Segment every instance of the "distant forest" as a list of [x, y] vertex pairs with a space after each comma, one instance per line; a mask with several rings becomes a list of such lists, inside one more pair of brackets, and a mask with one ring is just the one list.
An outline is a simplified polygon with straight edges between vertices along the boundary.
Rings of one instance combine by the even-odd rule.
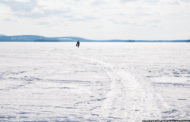
[[12, 36], [0, 35], [0, 42], [74, 42], [80, 40], [78, 41], [85, 42], [190, 42], [190, 39], [184, 40], [121, 40], [117, 39], [109, 40], [94, 40], [88, 39], [77, 37], [48, 37], [33, 35], [22, 35]]

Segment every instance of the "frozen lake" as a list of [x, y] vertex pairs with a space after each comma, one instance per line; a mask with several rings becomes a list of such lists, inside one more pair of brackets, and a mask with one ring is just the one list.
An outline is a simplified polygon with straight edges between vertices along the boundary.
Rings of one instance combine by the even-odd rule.
[[39, 43], [0, 43], [0, 121], [82, 121], [92, 121], [135, 122], [150, 119], [190, 119], [190, 43], [81, 43], [81, 48], [76, 48], [74, 43]]

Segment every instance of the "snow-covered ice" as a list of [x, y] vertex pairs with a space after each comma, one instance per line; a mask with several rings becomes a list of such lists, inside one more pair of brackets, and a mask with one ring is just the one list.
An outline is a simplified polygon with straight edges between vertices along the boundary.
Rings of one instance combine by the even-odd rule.
[[86, 43], [81, 43], [81, 48], [76, 48], [74, 43], [34, 43], [0, 43], [0, 121], [79, 121], [83, 122], [88, 121], [137, 122], [144, 120], [153, 119], [155, 120], [160, 119], [190, 119], [190, 43]]

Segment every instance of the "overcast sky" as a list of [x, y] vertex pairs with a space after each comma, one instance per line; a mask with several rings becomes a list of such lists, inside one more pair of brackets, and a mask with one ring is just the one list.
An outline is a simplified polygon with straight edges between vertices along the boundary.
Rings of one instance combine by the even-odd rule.
[[0, 0], [0, 34], [11, 35], [21, 35], [25, 34], [30, 35], [57, 36], [75, 36], [82, 37], [90, 39], [150, 39], [190, 39], [190, 0]]

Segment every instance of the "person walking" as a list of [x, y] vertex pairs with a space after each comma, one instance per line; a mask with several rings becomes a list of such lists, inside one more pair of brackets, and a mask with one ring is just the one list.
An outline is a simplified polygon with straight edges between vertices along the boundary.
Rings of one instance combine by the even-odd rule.
[[80, 43], [80, 42], [78, 40], [76, 45], [79, 49]]

